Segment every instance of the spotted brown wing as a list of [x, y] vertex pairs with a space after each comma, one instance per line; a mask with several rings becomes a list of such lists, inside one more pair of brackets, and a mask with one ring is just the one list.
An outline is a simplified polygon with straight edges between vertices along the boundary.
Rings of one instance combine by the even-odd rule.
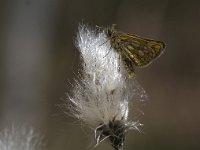
[[117, 35], [118, 40], [120, 40], [120, 46], [121, 52], [124, 58], [123, 58], [125, 61], [125, 65], [130, 66], [131, 66], [130, 69], [133, 70], [132, 68], [133, 64], [132, 64], [133, 62], [135, 66], [143, 67], [148, 65], [154, 60], [160, 56], [164, 50], [165, 46], [165, 45], [163, 42], [150, 39], [146, 39], [135, 35], [125, 34], [127, 33], [120, 33], [120, 31]]
[[135, 69], [134, 68], [135, 66], [133, 62], [130, 58], [123, 54], [122, 53], [122, 57], [121, 55], [123, 63], [129, 75], [129, 78], [133, 78], [135, 75]]

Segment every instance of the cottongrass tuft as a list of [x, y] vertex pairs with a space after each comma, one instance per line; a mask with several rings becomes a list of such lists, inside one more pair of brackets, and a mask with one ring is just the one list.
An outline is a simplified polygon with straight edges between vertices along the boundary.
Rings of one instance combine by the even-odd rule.
[[77, 80], [74, 81], [73, 87], [72, 94], [68, 94], [68, 101], [66, 105], [71, 115], [90, 127], [94, 130], [96, 145], [105, 140], [105, 139], [109, 139], [112, 146], [117, 150], [122, 149], [123, 147], [123, 143], [125, 139], [125, 135], [128, 130], [133, 129], [139, 130], [137, 126], [141, 126], [138, 120], [129, 120], [129, 107], [131, 101], [142, 101], [146, 99], [146, 95], [145, 92], [135, 79], [131, 79], [127, 78], [127, 73], [122, 63], [121, 63], [119, 54], [112, 48], [111, 48], [109, 40], [103, 31], [99, 31], [98, 28], [92, 28], [88, 26], [84, 25], [80, 25], [79, 28], [76, 41], [76, 45], [81, 54], [82, 68], [79, 73]]
[[31, 128], [21, 127], [12, 126], [6, 128], [2, 131], [0, 133], [0, 150], [42, 150], [42, 147], [44, 147], [44, 144], [42, 143], [42, 139], [40, 135], [34, 132], [35, 131]]

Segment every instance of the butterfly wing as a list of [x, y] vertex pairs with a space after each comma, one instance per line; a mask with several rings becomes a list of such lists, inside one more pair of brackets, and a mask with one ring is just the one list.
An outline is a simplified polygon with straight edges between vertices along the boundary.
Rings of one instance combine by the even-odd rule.
[[[135, 35], [125, 34], [127, 33], [120, 33], [120, 31], [117, 35], [117, 39], [118, 39], [122, 55], [123, 55], [124, 58], [128, 63], [130, 67], [131, 60], [133, 62], [135, 66], [142, 67], [149, 65], [152, 61], [159, 57], [162, 53], [164, 51], [165, 45], [163, 42], [150, 39], [146, 39]], [[133, 65], [132, 63], [131, 66]]]
[[135, 69], [134, 68], [135, 66], [132, 60], [127, 56], [125, 56], [127, 55], [123, 53], [121, 56], [122, 58], [123, 63], [125, 67], [125, 68], [127, 71], [129, 75], [129, 78], [133, 78], [135, 75]]

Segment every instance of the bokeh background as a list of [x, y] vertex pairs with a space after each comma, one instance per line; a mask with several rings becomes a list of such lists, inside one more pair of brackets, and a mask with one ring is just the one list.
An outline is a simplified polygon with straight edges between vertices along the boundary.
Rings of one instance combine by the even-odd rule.
[[[149, 67], [142, 69], [137, 69], [137, 79], [147, 92], [149, 99], [142, 111], [146, 114], [139, 119], [145, 124], [142, 129], [143, 133], [134, 132], [129, 132], [127, 137], [125, 149], [130, 150], [180, 150], [196, 150], [200, 149], [200, 48], [200, 1], [196, 0], [185, 1], [180, 0], [101, 0], [2, 0], [0, 2], [0, 96], [0, 126], [2, 127], [7, 125], [14, 121], [22, 123], [27, 122], [31, 123], [38, 131], [45, 135], [48, 150], [67, 150], [92, 149], [91, 142], [93, 138], [84, 127], [77, 125], [73, 119], [64, 115], [57, 105], [62, 103], [65, 96], [65, 92], [71, 91], [69, 84], [77, 73], [79, 61], [79, 53], [74, 45], [74, 41], [76, 34], [78, 23], [83, 22], [93, 25], [108, 26], [115, 23], [121, 31], [138, 34], [142, 36], [161, 40], [166, 42], [167, 46], [165, 53], [154, 63]], [[104, 143], [94, 149], [99, 150], [104, 149], [113, 150], [108, 143]]]

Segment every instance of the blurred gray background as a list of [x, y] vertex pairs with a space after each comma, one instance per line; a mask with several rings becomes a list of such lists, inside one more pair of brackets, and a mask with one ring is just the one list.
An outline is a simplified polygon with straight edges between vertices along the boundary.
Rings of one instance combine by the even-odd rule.
[[[143, 134], [133, 131], [129, 132], [126, 142], [125, 150], [179, 150], [195, 150], [200, 149], [200, 48], [200, 1], [196, 0], [185, 1], [179, 0], [109, 0], [10, 0], [1, 0], [0, 5], [0, 104], [0, 126], [3, 126], [13, 121], [22, 122], [29, 122], [45, 135], [48, 150], [67, 150], [92, 149], [91, 142], [93, 138], [90, 132], [76, 124], [74, 120], [64, 115], [57, 105], [63, 103], [64, 93], [69, 91], [69, 84], [77, 72], [79, 62], [79, 53], [74, 45], [74, 41], [76, 34], [78, 23], [83, 22], [93, 25], [106, 26], [116, 23], [121, 31], [132, 33], [166, 42], [167, 46], [165, 53], [149, 67], [142, 69], [137, 69], [137, 79], [146, 91], [150, 99], [143, 109], [145, 115], [140, 118], [141, 122], [145, 124], [142, 129]], [[96, 150], [106, 149], [112, 150], [109, 144], [103, 142]]]

